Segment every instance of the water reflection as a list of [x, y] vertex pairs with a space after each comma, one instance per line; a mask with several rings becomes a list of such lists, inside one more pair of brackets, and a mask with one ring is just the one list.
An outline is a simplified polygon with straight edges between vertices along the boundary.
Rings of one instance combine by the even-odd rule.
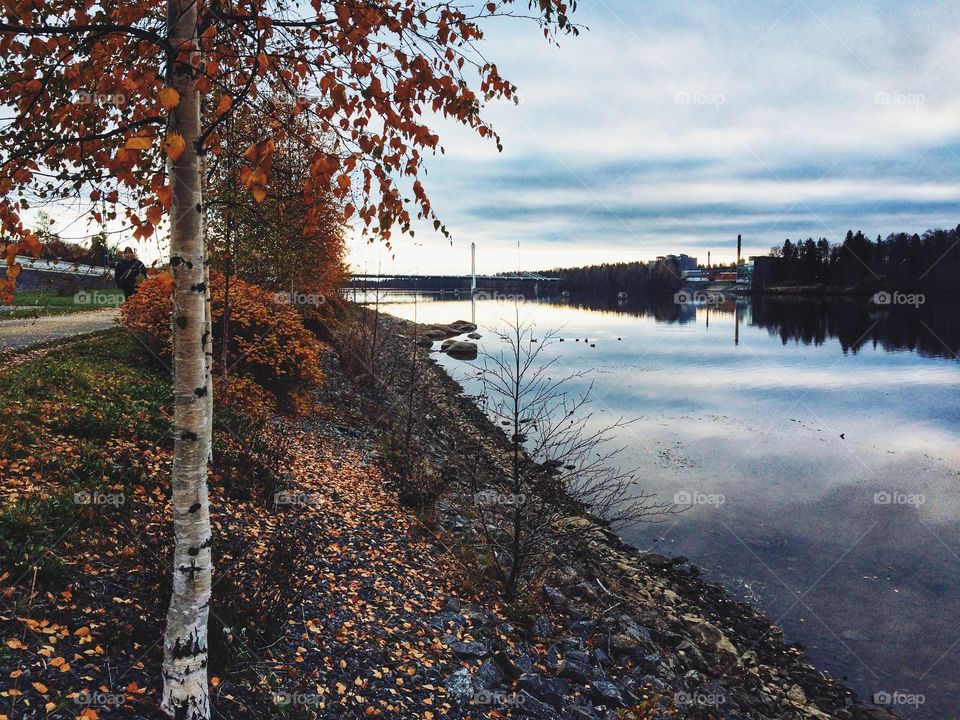
[[[960, 336], [958, 304], [932, 300], [921, 306], [876, 307], [857, 299], [728, 298], [715, 302], [686, 303], [584, 298], [527, 298], [520, 311], [543, 329], [561, 328], [566, 341], [554, 346], [557, 372], [591, 368], [599, 423], [625, 416], [639, 419], [623, 433], [624, 466], [642, 466], [644, 487], [663, 499], [682, 493], [724, 496], [725, 504], [695, 506], [669, 526], [642, 527], [624, 537], [636, 546], [688, 557], [739, 596], [757, 604], [785, 629], [788, 639], [803, 642], [816, 664], [853, 685], [864, 698], [878, 692], [923, 693], [927, 702], [919, 708], [899, 708], [907, 718], [952, 718], [960, 701], [960, 631], [956, 625], [960, 605], [960, 494], [957, 391], [960, 367], [955, 361]], [[495, 350], [489, 328], [514, 315], [514, 303], [468, 298], [394, 296], [381, 299], [382, 310], [429, 323], [473, 318], [481, 327], [481, 350]], [[473, 366], [437, 354], [438, 360], [472, 392]], [[882, 502], [885, 493], [923, 495], [924, 503]]]
[[738, 343], [740, 326], [743, 323], [766, 329], [785, 343], [792, 341], [808, 345], [822, 345], [830, 339], [836, 339], [844, 351], [857, 352], [867, 344], [889, 351], [907, 350], [928, 357], [956, 358], [960, 343], [960, 299], [928, 297], [920, 305], [902, 304], [878, 305], [860, 297], [788, 297], [764, 295], [748, 298], [721, 295], [716, 302], [677, 302], [672, 298], [624, 301], [600, 297], [579, 298], [572, 301], [559, 298], [543, 298], [542, 302], [563, 304], [575, 309], [652, 318], [658, 322], [686, 324], [695, 322], [701, 316], [709, 328], [711, 315], [735, 317], [734, 343]]

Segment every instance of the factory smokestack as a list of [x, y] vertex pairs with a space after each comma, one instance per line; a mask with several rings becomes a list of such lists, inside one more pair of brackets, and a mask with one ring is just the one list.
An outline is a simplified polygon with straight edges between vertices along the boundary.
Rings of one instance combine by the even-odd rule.
[[708, 253], [708, 258], [707, 267], [710, 268], [711, 266], [711, 254], [709, 250]]
[[741, 236], [742, 235], [738, 234], [737, 245], [737, 265], [739, 266], [741, 263], [741, 253], [742, 243]]

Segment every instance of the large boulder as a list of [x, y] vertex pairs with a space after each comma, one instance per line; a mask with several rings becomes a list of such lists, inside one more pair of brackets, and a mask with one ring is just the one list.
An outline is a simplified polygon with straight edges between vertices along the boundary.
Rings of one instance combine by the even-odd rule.
[[477, 330], [477, 324], [463, 320], [457, 320], [449, 325], [450, 328], [456, 330], [458, 334], [461, 334], [473, 332]]
[[441, 326], [435, 326], [429, 328], [424, 331], [424, 336], [432, 340], [443, 340], [451, 336], [448, 330]]
[[441, 350], [454, 359], [465, 360], [473, 360], [477, 358], [478, 352], [476, 343], [465, 341], [448, 340], [443, 343]]

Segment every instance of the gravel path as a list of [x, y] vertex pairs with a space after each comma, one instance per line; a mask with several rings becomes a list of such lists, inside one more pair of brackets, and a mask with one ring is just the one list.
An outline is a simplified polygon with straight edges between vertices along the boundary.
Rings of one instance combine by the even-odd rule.
[[12, 320], [0, 320], [0, 351], [25, 347], [36, 344], [107, 329], [115, 325], [120, 310], [113, 308], [35, 318]]

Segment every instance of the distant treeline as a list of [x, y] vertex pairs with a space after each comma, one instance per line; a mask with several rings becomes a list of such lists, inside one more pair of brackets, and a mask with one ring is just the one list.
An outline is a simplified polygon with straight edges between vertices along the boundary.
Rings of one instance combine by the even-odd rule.
[[647, 294], [656, 295], [675, 292], [681, 285], [681, 271], [674, 260], [657, 261], [651, 268], [647, 262], [606, 263], [598, 265], [547, 270], [542, 273], [561, 278], [560, 290], [597, 295], [616, 294], [620, 292], [631, 294]]
[[882, 287], [904, 291], [917, 290], [932, 292], [956, 292], [958, 274], [960, 270], [960, 227], [948, 230], [929, 230], [922, 234], [897, 233], [871, 240], [860, 231], [848, 232], [842, 244], [834, 244], [825, 238], [804, 240], [795, 242], [788, 239], [781, 245], [771, 249], [770, 255], [780, 259], [773, 282], [848, 288], [859, 286]]

